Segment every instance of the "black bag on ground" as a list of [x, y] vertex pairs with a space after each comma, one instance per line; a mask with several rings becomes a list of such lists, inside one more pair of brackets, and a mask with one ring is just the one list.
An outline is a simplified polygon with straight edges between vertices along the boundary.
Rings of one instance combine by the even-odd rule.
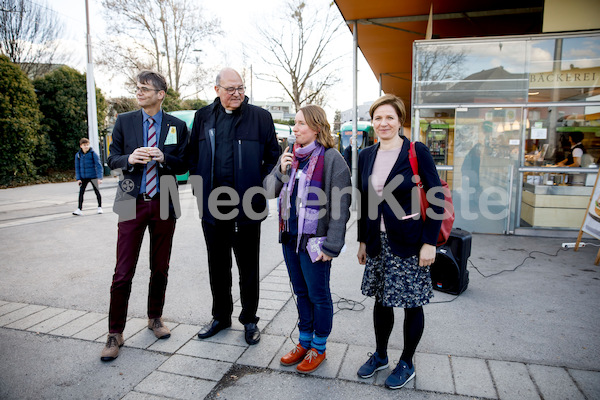
[[471, 247], [472, 237], [471, 233], [459, 228], [453, 228], [448, 239], [447, 243], [437, 248], [436, 260], [431, 266], [430, 270], [433, 287], [436, 290], [451, 294], [458, 295], [467, 289], [469, 281], [469, 273], [467, 269], [467, 262], [471, 252]]

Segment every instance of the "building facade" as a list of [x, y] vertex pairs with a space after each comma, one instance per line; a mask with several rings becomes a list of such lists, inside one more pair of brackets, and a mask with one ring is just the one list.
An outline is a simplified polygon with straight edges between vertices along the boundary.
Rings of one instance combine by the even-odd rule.
[[[538, 35], [457, 40], [415, 41], [413, 46], [412, 135], [428, 145], [440, 171], [452, 188], [456, 217], [455, 226], [474, 232], [535, 234], [550, 229], [556, 234], [573, 235], [581, 226], [596, 179], [600, 154], [600, 31], [592, 31], [570, 34]], [[561, 166], [579, 142], [585, 152], [579, 168]], [[571, 143], [568, 138], [579, 136], [578, 143]]]

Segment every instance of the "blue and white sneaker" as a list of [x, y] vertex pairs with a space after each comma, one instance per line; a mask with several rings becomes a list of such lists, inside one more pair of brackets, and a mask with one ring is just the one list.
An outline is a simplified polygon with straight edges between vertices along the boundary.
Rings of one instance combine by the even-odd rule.
[[387, 378], [385, 382], [385, 386], [390, 389], [398, 389], [404, 387], [409, 381], [415, 377], [415, 371], [414, 366], [410, 369], [405, 361], [400, 360], [400, 361], [394, 370], [393, 370], [391, 375]]
[[370, 356], [369, 360], [358, 369], [357, 375], [361, 378], [365, 379], [373, 376], [375, 372], [389, 367], [387, 356], [385, 359], [380, 358], [377, 352], [373, 354], [369, 353], [368, 355]]

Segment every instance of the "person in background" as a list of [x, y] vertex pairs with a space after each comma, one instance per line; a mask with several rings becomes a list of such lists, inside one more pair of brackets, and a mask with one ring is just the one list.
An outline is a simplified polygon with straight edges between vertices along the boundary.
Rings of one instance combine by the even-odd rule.
[[[354, 141], [352, 137], [351, 139], [350, 137], [349, 144], [344, 150], [343, 153], [343, 157], [347, 164], [351, 172], [352, 170], [352, 145]], [[359, 154], [361, 150], [362, 149], [357, 149], [357, 154]]]
[[[163, 75], [153, 71], [141, 71], [137, 77], [136, 97], [141, 110], [120, 114], [116, 120], [112, 135], [108, 165], [113, 170], [122, 170], [123, 178], [119, 183], [113, 210], [119, 215], [115, 273], [110, 290], [109, 331], [106, 344], [101, 355], [101, 361], [111, 361], [118, 357], [119, 349], [124, 343], [123, 332], [127, 318], [128, 304], [133, 279], [145, 230], [149, 230], [150, 250], [149, 258], [150, 274], [147, 309], [148, 327], [158, 339], [170, 338], [171, 332], [162, 320], [172, 243], [176, 222], [174, 208], [170, 195], [168, 202], [169, 215], [166, 219], [161, 219], [161, 176], [170, 176], [175, 183], [175, 175], [184, 173], [187, 167], [184, 161], [184, 153], [188, 138], [187, 126], [185, 122], [162, 111], [161, 106], [167, 91], [167, 84]], [[127, 209], [122, 205], [131, 206], [131, 210]]]
[[98, 206], [97, 211], [98, 215], [103, 213], [101, 195], [97, 186], [102, 183], [103, 169], [99, 157], [91, 147], [88, 139], [83, 137], [80, 141], [80, 146], [81, 150], [76, 153], [75, 158], [75, 164], [76, 180], [80, 187], [79, 189], [78, 208], [71, 214], [79, 216], [83, 215], [82, 210], [84, 195], [87, 185], [91, 183], [96, 195]]
[[[332, 329], [333, 309], [330, 287], [331, 260], [338, 256], [344, 244], [346, 224], [350, 216], [349, 208], [351, 199], [350, 190], [338, 199], [332, 196], [332, 191], [337, 192], [351, 187], [349, 170], [339, 152], [333, 148], [334, 144], [325, 112], [320, 106], [308, 105], [297, 111], [293, 130], [296, 140], [293, 150], [287, 147], [272, 172], [265, 180], [265, 188], [272, 197], [279, 196], [279, 228], [284, 257], [294, 292], [297, 297], [299, 343], [279, 361], [286, 366], [298, 364], [297, 371], [307, 373], [315, 371], [326, 358], [326, 341]], [[317, 192], [324, 194], [322, 199]]]
[[571, 147], [568, 153], [567, 158], [557, 163], [557, 166], [576, 167], [581, 167], [584, 156], [587, 153], [585, 148], [581, 143], [584, 137], [583, 132], [579, 131], [574, 131], [569, 133], [569, 140]]
[[[361, 207], [358, 223], [359, 250], [357, 256], [360, 264], [366, 265], [362, 282], [362, 294], [375, 298], [373, 316], [376, 344], [376, 350], [360, 368], [357, 373], [360, 378], [369, 378], [377, 371], [388, 367], [388, 343], [394, 324], [394, 307], [404, 308], [404, 348], [399, 362], [385, 382], [386, 387], [393, 389], [401, 388], [415, 376], [413, 357], [424, 329], [424, 316], [423, 307], [433, 295], [429, 266], [435, 261], [436, 245], [442, 221], [428, 216], [424, 221], [420, 214], [420, 203], [411, 201], [414, 186], [413, 173], [409, 160], [410, 141], [401, 134], [406, 115], [405, 107], [401, 99], [393, 95], [384, 95], [372, 104], [370, 111], [374, 129], [379, 139], [378, 143], [363, 150], [360, 155], [358, 165], [358, 189], [361, 196]], [[419, 174], [425, 190], [438, 189], [439, 204], [444, 204], [440, 180], [432, 157], [424, 144], [416, 142], [415, 147], [419, 168]], [[395, 200], [392, 204], [381, 198], [385, 188], [393, 179], [397, 186], [391, 193]], [[443, 216], [443, 208], [430, 202], [430, 208], [439, 216]], [[373, 208], [378, 211], [375, 217], [369, 216], [368, 210]], [[410, 208], [413, 202], [417, 205], [417, 210]], [[402, 210], [393, 210], [399, 204]], [[376, 205], [371, 201], [381, 201]]]
[[[257, 187], [262, 188], [263, 181], [277, 162], [280, 151], [271, 114], [262, 108], [250, 104], [245, 94], [244, 82], [238, 72], [230, 68], [219, 71], [214, 88], [217, 96], [213, 103], [196, 112], [187, 157], [190, 168], [190, 174], [202, 177], [202, 192], [202, 226], [208, 254], [208, 264], [212, 297], [212, 320], [202, 328], [198, 334], [199, 339], [206, 339], [231, 326], [231, 319], [233, 311], [232, 286], [232, 250], [235, 255], [240, 277], [239, 283], [242, 309], [238, 319], [244, 326], [246, 343], [253, 345], [260, 341], [257, 312], [259, 297], [259, 259], [261, 222], [268, 214], [267, 203], [264, 196], [256, 195], [251, 198], [251, 207], [256, 216], [247, 215], [242, 202], [247, 191]], [[211, 207], [209, 197], [213, 191], [224, 189], [234, 191], [240, 200], [234, 205]], [[218, 198], [225, 200], [234, 200], [223, 192]]]

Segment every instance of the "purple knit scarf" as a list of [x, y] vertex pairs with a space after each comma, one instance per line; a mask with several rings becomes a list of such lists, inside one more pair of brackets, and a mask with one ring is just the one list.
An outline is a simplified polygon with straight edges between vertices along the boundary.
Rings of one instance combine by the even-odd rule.
[[[289, 217], [291, 205], [290, 201], [296, 182], [295, 176], [300, 162], [305, 160], [310, 157], [309, 161], [304, 167], [301, 175], [298, 181], [298, 192], [297, 197], [300, 201], [297, 211], [298, 215], [298, 244], [302, 234], [315, 235], [318, 223], [318, 215], [320, 207], [316, 204], [318, 200], [318, 196], [315, 189], [322, 189], [322, 184], [325, 148], [315, 140], [314, 142], [304, 147], [295, 144], [293, 150], [293, 156], [289, 181], [285, 183], [280, 193], [279, 200], [279, 212], [280, 232], [289, 232], [288, 218], [283, 218], [284, 215]], [[307, 202], [313, 203], [307, 206]]]

